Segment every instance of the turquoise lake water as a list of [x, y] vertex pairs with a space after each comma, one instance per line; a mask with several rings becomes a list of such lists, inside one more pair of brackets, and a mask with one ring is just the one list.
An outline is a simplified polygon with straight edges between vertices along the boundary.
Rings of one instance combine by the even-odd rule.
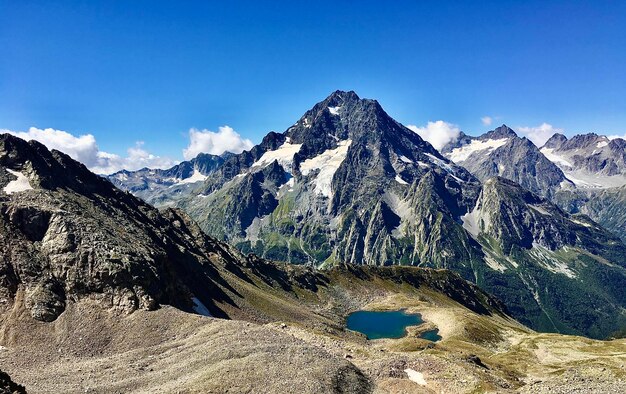
[[[397, 311], [358, 311], [353, 313], [348, 316], [346, 325], [348, 329], [362, 333], [369, 339], [392, 338], [400, 338], [406, 335], [406, 327], [418, 325], [424, 322], [419, 314], [409, 314], [402, 310]], [[434, 342], [442, 339], [438, 334], [438, 329], [427, 331], [421, 334], [420, 337]]]

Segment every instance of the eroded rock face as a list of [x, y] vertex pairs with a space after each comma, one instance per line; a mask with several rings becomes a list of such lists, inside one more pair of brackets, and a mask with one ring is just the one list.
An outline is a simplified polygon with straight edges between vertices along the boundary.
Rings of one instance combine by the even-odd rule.
[[[215, 246], [180, 213], [170, 212], [163, 214], [129, 194], [119, 191], [108, 181], [90, 172], [82, 165], [59, 152], [49, 151], [36, 141], [29, 142], [4, 134], [0, 138], [0, 231], [0, 294], [3, 308], [9, 307], [19, 287], [24, 290], [26, 305], [35, 319], [48, 322], [56, 319], [64, 310], [68, 301], [87, 297], [98, 298], [107, 305], [122, 312], [131, 312], [138, 309], [154, 309], [160, 303], [168, 303], [186, 309], [193, 307], [190, 298], [194, 290], [182, 283], [187, 275], [211, 275], [203, 266]], [[15, 177], [14, 172], [25, 176], [30, 186], [8, 194], [4, 189]], [[207, 305], [211, 305], [211, 278], [201, 288]]]

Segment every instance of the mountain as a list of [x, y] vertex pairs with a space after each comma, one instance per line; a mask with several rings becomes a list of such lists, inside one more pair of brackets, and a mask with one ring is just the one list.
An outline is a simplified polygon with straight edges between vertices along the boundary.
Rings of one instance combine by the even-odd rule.
[[227, 152], [219, 156], [203, 153], [188, 161], [184, 161], [168, 169], [151, 169], [145, 168], [135, 171], [122, 170], [106, 177], [119, 188], [130, 192], [155, 206], [164, 206], [183, 195], [195, 184], [203, 181], [222, 164], [231, 154]]
[[617, 187], [626, 185], [626, 141], [620, 138], [610, 139], [605, 136], [590, 133], [575, 136], [569, 139], [560, 134], [553, 135], [540, 150], [543, 154], [562, 169], [568, 178], [574, 182], [578, 188], [600, 188]]
[[523, 187], [535, 193], [548, 198], [558, 190], [571, 188], [575, 185], [567, 178], [559, 167], [545, 157], [531, 141], [524, 137], [520, 137], [511, 129], [505, 125], [503, 125], [478, 137], [468, 136], [462, 133], [459, 138], [443, 147], [441, 151], [447, 158], [464, 167], [477, 177], [483, 181], [495, 176], [500, 176], [515, 181]]
[[[626, 349], [625, 340], [597, 341], [571, 336], [537, 334], [512, 319], [502, 303], [451, 271], [412, 267], [340, 266], [321, 271], [308, 267], [270, 262], [238, 251], [206, 235], [182, 212], [169, 208], [160, 212], [129, 193], [123, 192], [59, 151], [49, 151], [37, 142], [0, 135], [0, 292], [0, 363], [11, 378], [0, 372], [3, 390], [25, 392], [12, 378], [32, 392], [224, 392], [287, 392], [297, 385], [300, 393], [422, 392], [427, 389], [455, 392], [534, 390], [623, 390], [620, 356]], [[408, 327], [406, 337], [373, 342], [344, 327], [347, 314], [359, 310], [403, 310], [420, 314], [425, 323]], [[492, 213], [493, 196], [503, 187], [508, 195], [556, 215], [560, 212], [527, 193], [512, 183], [482, 190], [478, 207], [470, 212], [488, 235], [496, 234], [503, 213], [488, 217], [482, 210]], [[435, 330], [442, 339], [437, 343], [421, 338], [423, 334]], [[516, 222], [514, 234], [522, 234], [528, 219]], [[568, 240], [567, 226], [551, 230], [565, 233], [556, 239]], [[580, 218], [581, 223], [594, 227], [592, 223]], [[573, 355], [562, 349], [577, 349]], [[549, 229], [538, 227], [542, 235]]]
[[[254, 149], [228, 159], [190, 198], [181, 200], [179, 206], [192, 215], [206, 232], [238, 246], [243, 252], [254, 252], [265, 257], [295, 263], [323, 263], [330, 266], [337, 263], [393, 264], [399, 262], [416, 265], [425, 261], [435, 261], [446, 267], [446, 262], [468, 257], [471, 249], [454, 246], [466, 244], [467, 238], [452, 217], [466, 210], [473, 203], [479, 188], [479, 182], [462, 168], [452, 165], [429, 144], [387, 115], [377, 101], [360, 99], [354, 92], [335, 92], [310, 110], [283, 134], [270, 133]], [[423, 204], [417, 213], [410, 210], [411, 198], [418, 202], [420, 195], [450, 213], [443, 220], [433, 217], [427, 222], [421, 223], [420, 217], [430, 215], [429, 206]], [[452, 235], [444, 239], [435, 235], [432, 242], [425, 242], [431, 230]], [[414, 236], [422, 239], [417, 244], [429, 247], [415, 247]]]
[[[570, 332], [571, 328], [595, 337], [601, 337], [603, 332], [618, 331], [625, 321], [624, 309], [626, 274], [626, 249], [620, 240], [584, 215], [570, 215], [548, 201], [503, 178], [493, 178], [486, 181], [473, 210], [462, 217], [464, 227], [481, 244], [487, 269], [479, 267], [476, 283], [504, 300], [514, 316], [542, 330], [562, 332]], [[612, 315], [611, 321], [597, 317]]]
[[[542, 198], [500, 178], [482, 184], [471, 173], [444, 157], [416, 134], [391, 118], [375, 100], [361, 99], [353, 92], [337, 91], [315, 106], [283, 133], [270, 133], [251, 150], [229, 158], [201, 184], [176, 201], [176, 205], [193, 217], [208, 234], [233, 244], [241, 251], [280, 261], [329, 267], [346, 263], [364, 265], [408, 265], [451, 269], [503, 300], [515, 318], [535, 329], [606, 337], [621, 329], [626, 323], [624, 288], [626, 249], [621, 241], [582, 215], [569, 215]], [[510, 129], [501, 127], [477, 143], [500, 141], [502, 152], [496, 152], [491, 165], [499, 165], [509, 153], [521, 160], [533, 154], [541, 165], [528, 161], [526, 170], [505, 174], [516, 174], [538, 187], [544, 184], [559, 185], [566, 181], [561, 171], [549, 161], [527, 140], [516, 137]], [[544, 177], [532, 183], [531, 169]], [[580, 305], [580, 309], [565, 309], [561, 305]], [[493, 213], [479, 208], [488, 205]]]

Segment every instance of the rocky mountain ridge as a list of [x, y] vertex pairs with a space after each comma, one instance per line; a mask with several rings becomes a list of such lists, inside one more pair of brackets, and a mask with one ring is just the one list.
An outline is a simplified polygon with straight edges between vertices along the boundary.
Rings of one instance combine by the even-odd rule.
[[165, 205], [178, 198], [199, 182], [203, 182], [207, 177], [224, 163], [232, 154], [227, 152], [219, 156], [203, 153], [190, 160], [182, 162], [168, 169], [150, 169], [146, 168], [135, 171], [122, 170], [106, 177], [119, 188], [130, 192], [152, 205], [159, 206]]
[[569, 180], [558, 166], [546, 158], [532, 142], [524, 137], [520, 137], [505, 124], [478, 137], [473, 137], [462, 134], [456, 141], [452, 141], [442, 148], [442, 152], [447, 158], [464, 167], [483, 181], [495, 176], [500, 176], [515, 181], [523, 187], [537, 194], [547, 197], [564, 188], [568, 189], [574, 187], [574, 183]]

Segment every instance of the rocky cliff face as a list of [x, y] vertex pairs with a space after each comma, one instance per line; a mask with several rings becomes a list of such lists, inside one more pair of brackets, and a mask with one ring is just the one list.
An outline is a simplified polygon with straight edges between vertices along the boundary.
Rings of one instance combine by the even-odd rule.
[[560, 190], [553, 196], [553, 200], [566, 211], [574, 213], [584, 213], [626, 241], [626, 228], [623, 223], [626, 216], [626, 199], [624, 191], [626, 184], [626, 141], [620, 138], [610, 139], [605, 136], [590, 133], [575, 136], [568, 140], [565, 136], [558, 134], [553, 135], [541, 149], [543, 154], [561, 168], [568, 178], [576, 185], [576, 189]]
[[[485, 182], [474, 209], [462, 218], [464, 226], [481, 245], [488, 270], [479, 268], [476, 281], [487, 290], [505, 300], [513, 315], [541, 330], [584, 333], [601, 338], [603, 333], [615, 332], [626, 323], [623, 286], [626, 282], [626, 249], [619, 239], [583, 215], [569, 215], [550, 202], [523, 189], [511, 181], [501, 178], [493, 178]], [[598, 315], [613, 315], [614, 319], [597, 319]]]
[[227, 247], [207, 237], [181, 212], [173, 210], [159, 211], [131, 195], [117, 189], [108, 181], [88, 171], [85, 167], [59, 151], [49, 151], [42, 145], [33, 141], [28, 142], [4, 134], [0, 138], [0, 246], [0, 290], [4, 308], [9, 308], [18, 290], [23, 289], [29, 311], [37, 320], [52, 321], [63, 312], [68, 302], [86, 297], [95, 298], [116, 309], [129, 312], [138, 309], [153, 309], [163, 302], [184, 309], [220, 313], [211, 306], [224, 295], [215, 283], [219, 280], [209, 262], [215, 253], [224, 261], [234, 260]]
[[557, 190], [574, 188], [574, 184], [567, 179], [559, 167], [545, 157], [533, 143], [525, 137], [521, 138], [511, 129], [505, 125], [495, 129], [478, 137], [471, 137], [463, 135], [456, 141], [450, 143], [443, 148], [442, 152], [446, 157], [469, 170], [473, 174], [483, 181], [495, 176], [500, 176], [514, 181], [523, 187], [537, 194], [548, 197], [553, 195]]

